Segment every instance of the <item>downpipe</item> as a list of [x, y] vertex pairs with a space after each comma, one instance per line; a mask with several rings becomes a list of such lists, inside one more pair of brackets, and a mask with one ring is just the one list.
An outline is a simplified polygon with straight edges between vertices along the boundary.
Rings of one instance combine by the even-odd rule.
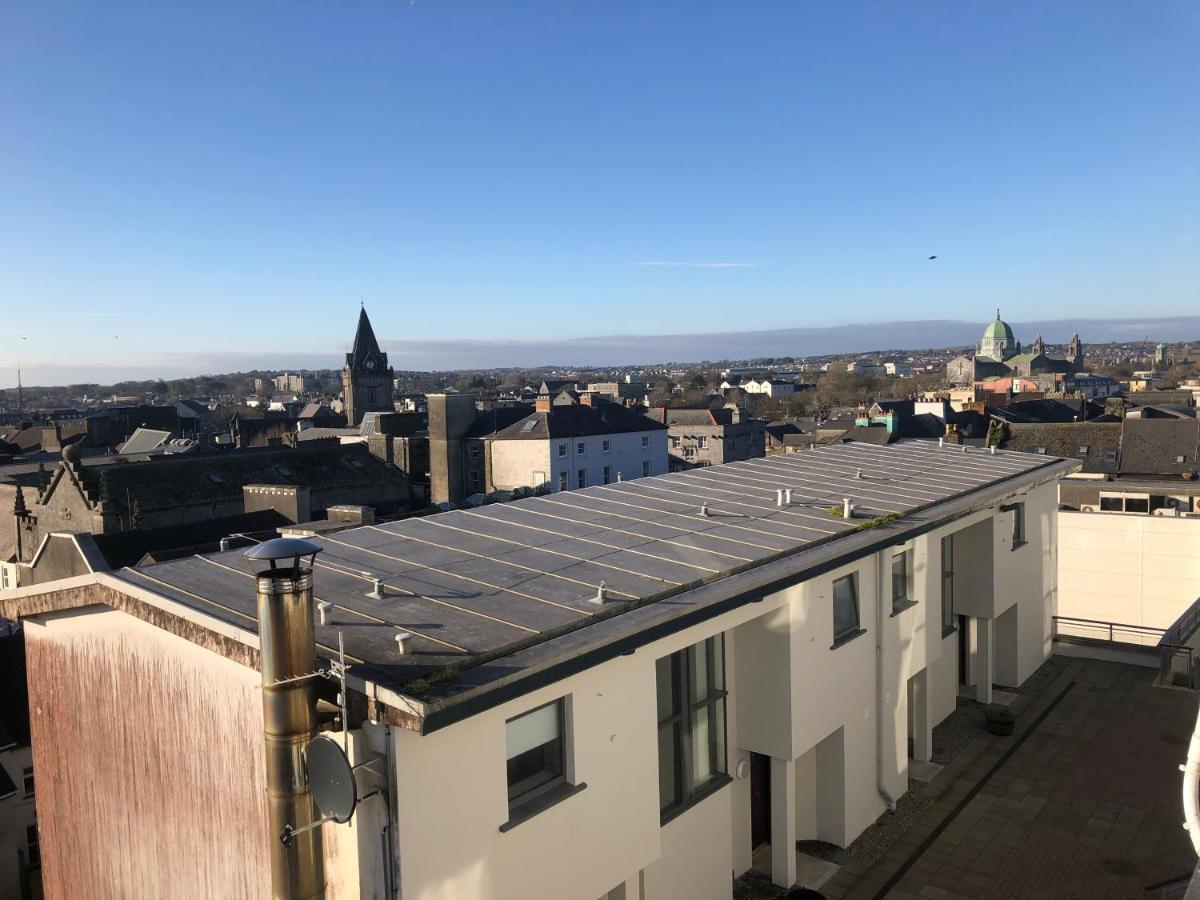
[[[885, 599], [889, 596], [888, 581], [892, 548], [887, 548], [876, 554], [878, 575], [877, 580], [875, 643], [876, 651], [876, 691], [876, 742], [877, 790], [886, 803], [889, 811], [895, 811], [898, 803], [887, 790], [884, 777], [884, 662], [883, 641], [884, 609]], [[1194, 744], [1198, 738], [1193, 737]]]

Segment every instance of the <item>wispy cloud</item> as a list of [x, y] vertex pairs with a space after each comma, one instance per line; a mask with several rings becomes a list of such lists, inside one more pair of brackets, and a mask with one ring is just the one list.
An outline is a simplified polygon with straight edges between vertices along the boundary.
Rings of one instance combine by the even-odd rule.
[[62, 313], [58, 314], [58, 318], [128, 318], [133, 317], [134, 313], [126, 312], [77, 312], [73, 313]]
[[757, 264], [746, 262], [720, 261], [687, 261], [653, 260], [651, 261], [640, 261], [633, 265], [640, 267], [669, 268], [729, 269], [752, 268]]

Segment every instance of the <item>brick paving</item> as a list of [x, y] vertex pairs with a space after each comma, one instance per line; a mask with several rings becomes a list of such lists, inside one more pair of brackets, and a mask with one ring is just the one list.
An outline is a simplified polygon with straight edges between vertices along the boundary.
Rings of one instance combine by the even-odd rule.
[[[1060, 657], [1050, 660], [1034, 679], [1036, 693], [1024, 693], [1012, 703], [1018, 726], [1012, 738], [982, 733], [963, 748], [929, 786], [937, 792], [934, 802], [873, 866], [847, 865], [822, 890], [828, 899], [865, 900], [876, 897], [1005, 900], [1012, 898], [1145, 898], [1147, 886], [1190, 875], [1197, 861], [1181, 823], [1180, 774], [1200, 695], [1190, 692], [1153, 686], [1154, 670], [1105, 661]], [[1049, 712], [961, 810], [955, 810], [1047, 708]]]

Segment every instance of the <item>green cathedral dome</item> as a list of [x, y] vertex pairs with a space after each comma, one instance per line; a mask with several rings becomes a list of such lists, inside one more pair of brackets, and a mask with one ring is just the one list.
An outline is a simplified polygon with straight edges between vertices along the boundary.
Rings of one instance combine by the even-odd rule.
[[1013, 332], [1009, 325], [1000, 318], [999, 310], [997, 310], [997, 315], [995, 320], [986, 327], [982, 337], [985, 340], [991, 339], [1008, 341], [1010, 346], [1015, 344], [1015, 337]]

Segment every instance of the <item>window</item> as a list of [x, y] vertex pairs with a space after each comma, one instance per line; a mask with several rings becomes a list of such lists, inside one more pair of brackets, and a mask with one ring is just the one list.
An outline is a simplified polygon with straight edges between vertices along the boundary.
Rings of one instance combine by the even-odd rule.
[[30, 868], [36, 868], [40, 867], [40, 854], [37, 825], [33, 824], [26, 827], [27, 851], [28, 859]]
[[478, 489], [480, 482], [480, 473], [476, 470], [469, 470], [469, 485], [474, 490]]
[[578, 441], [576, 447], [576, 451], [577, 455], [585, 455], [587, 450], [585, 441]]
[[1100, 507], [1101, 511], [1112, 512], [1124, 512], [1124, 507], [1123, 498], [1119, 496], [1102, 496], [1100, 498]]
[[1181, 464], [1186, 463], [1187, 460], [1186, 455], [1177, 455], [1175, 459], [1176, 463]]
[[611, 475], [611, 465], [607, 465], [603, 467], [603, 484], [610, 484], [612, 480]]
[[859, 609], [857, 591], [857, 576], [852, 574], [833, 581], [833, 619], [834, 647], [860, 632]]
[[954, 549], [953, 535], [947, 535], [941, 539], [942, 634], [943, 638], [956, 630], [956, 621], [953, 608], [954, 594], [954, 563], [953, 559]]
[[664, 822], [726, 782], [725, 735], [725, 691], [723, 636], [717, 636], [658, 660], [656, 664], [658, 715], [660, 810]]
[[915, 604], [910, 601], [910, 562], [911, 554], [907, 551], [893, 555], [891, 568], [892, 586], [892, 612], [896, 613]]
[[479, 459], [481, 454], [481, 449], [479, 443], [471, 443], [469, 449], [471, 459]]
[[582, 488], [586, 487], [586, 469], [579, 469], [577, 473], [577, 487]]
[[708, 445], [708, 441], [707, 437], [702, 436], [697, 438], [697, 446], [701, 449], [706, 449]]
[[641, 447], [645, 448], [649, 447], [650, 443], [650, 437], [644, 434], [641, 438]]
[[1041, 455], [1045, 455], [1047, 451], [1045, 447], [1033, 447], [1033, 453]]
[[680, 438], [677, 436], [671, 436], [670, 439], [671, 446], [674, 448], [678, 448], [680, 444]]
[[1012, 506], [1013, 519], [1012, 526], [1012, 549], [1016, 549], [1026, 543], [1025, 512], [1025, 503], [1017, 503]]
[[1118, 450], [1115, 448], [1109, 448], [1105, 450], [1105, 461], [1110, 462], [1116, 462], [1118, 457]]
[[567, 491], [569, 488], [568, 472], [564, 471], [559, 474], [559, 491]]
[[1077, 448], [1077, 455], [1082, 456], [1087, 456], [1089, 452], [1089, 446], [1085, 445], [1082, 445]]
[[567, 457], [567, 444], [561, 442], [558, 446], [558, 457], [563, 458]]
[[602, 441], [602, 452], [606, 453], [611, 451], [611, 440], [606, 439]]
[[1149, 500], [1148, 496], [1125, 496], [1125, 512], [1140, 513], [1149, 513]]
[[642, 462], [642, 476], [646, 477], [650, 475], [650, 462], [647, 460]]
[[33, 767], [27, 767], [23, 769], [23, 794], [25, 798], [33, 797], [35, 792], [35, 779]]
[[507, 721], [506, 726], [507, 777], [510, 818], [514, 811], [566, 781], [564, 734], [564, 701], [559, 699]]

